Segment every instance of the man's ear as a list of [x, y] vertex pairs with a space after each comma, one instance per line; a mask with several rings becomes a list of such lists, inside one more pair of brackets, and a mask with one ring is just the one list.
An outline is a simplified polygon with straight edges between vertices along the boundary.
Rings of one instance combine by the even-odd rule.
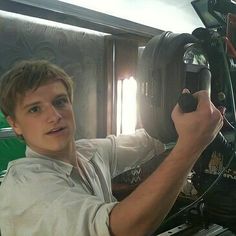
[[18, 136], [22, 135], [22, 133], [21, 129], [18, 124], [15, 118], [11, 117], [12, 116], [7, 116], [6, 119], [7, 121], [13, 129], [17, 136], [18, 134]]

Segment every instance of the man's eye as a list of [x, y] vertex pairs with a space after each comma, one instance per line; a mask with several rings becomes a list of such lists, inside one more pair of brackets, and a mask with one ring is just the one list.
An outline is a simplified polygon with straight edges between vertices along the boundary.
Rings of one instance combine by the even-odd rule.
[[53, 104], [55, 107], [61, 108], [65, 106], [68, 102], [68, 99], [65, 97], [61, 98], [59, 98], [54, 101]]
[[29, 110], [29, 113], [35, 113], [40, 111], [40, 108], [37, 106], [33, 106], [35, 107], [31, 107]]

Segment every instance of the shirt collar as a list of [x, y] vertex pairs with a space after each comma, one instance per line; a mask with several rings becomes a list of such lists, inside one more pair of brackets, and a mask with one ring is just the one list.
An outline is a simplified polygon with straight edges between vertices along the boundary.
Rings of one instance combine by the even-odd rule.
[[66, 175], [70, 175], [73, 168], [73, 165], [70, 164], [62, 161], [51, 158], [45, 155], [40, 154], [36, 152], [29, 147], [27, 145], [26, 150], [26, 152], [25, 153], [27, 158], [37, 158], [44, 159], [51, 162], [55, 169], [57, 169], [62, 172], [66, 174]]
[[97, 150], [97, 147], [94, 141], [93, 143], [93, 140], [81, 139], [76, 141], [76, 149], [79, 156], [79, 158], [80, 158], [86, 161], [90, 161], [94, 155], [94, 154]]
[[[78, 154], [78, 158], [79, 158], [85, 161], [89, 162], [92, 158], [97, 150], [97, 147], [95, 143], [91, 140], [83, 139], [81, 139], [76, 141], [76, 149]], [[48, 160], [53, 162], [54, 164], [55, 162], [55, 167], [60, 169], [65, 173], [69, 175], [70, 175], [71, 172], [74, 166], [68, 163], [51, 158], [45, 155], [40, 154], [31, 149], [29, 146], [28, 147], [27, 145], [25, 155], [26, 153], [26, 157], [33, 158], [39, 158]]]

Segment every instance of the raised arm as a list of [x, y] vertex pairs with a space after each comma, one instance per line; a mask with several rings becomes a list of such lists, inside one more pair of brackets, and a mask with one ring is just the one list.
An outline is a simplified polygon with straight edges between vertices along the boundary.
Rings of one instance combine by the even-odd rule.
[[116, 205], [110, 213], [110, 228], [112, 235], [119, 236], [127, 235], [132, 236], [141, 236], [151, 234], [161, 223], [173, 205], [189, 172], [192, 168], [194, 164], [208, 144], [211, 142], [222, 127], [222, 118], [220, 113], [211, 102], [208, 93], [205, 91], [201, 91], [195, 94], [198, 100], [198, 106], [196, 111], [191, 113], [182, 113], [178, 105], [176, 105], [172, 113], [172, 117], [178, 134], [178, 139], [176, 144], [171, 153], [153, 173], [150, 177], [149, 177], [126, 198]]

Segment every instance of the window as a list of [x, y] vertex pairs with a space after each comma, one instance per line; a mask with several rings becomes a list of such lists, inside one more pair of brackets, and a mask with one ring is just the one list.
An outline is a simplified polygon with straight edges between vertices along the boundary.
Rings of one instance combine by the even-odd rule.
[[129, 134], [134, 132], [135, 130], [137, 119], [137, 109], [136, 98], [137, 84], [136, 80], [132, 77], [122, 80], [118, 80], [117, 85], [117, 135], [122, 134]]

